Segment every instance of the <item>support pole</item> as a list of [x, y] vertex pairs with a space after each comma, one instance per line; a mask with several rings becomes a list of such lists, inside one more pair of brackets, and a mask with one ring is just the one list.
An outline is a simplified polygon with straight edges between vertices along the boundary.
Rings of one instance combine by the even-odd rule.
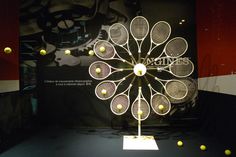
[[141, 117], [142, 113], [141, 115], [142, 111], [140, 110], [141, 104], [141, 87], [139, 87], [138, 96], [138, 137], [141, 137]]

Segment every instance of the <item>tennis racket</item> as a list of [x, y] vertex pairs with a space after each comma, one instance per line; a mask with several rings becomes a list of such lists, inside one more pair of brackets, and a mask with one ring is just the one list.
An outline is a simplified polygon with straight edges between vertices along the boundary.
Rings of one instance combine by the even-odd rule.
[[125, 49], [128, 54], [129, 54], [133, 62], [136, 63], [136, 61], [133, 56], [131, 52], [130, 53], [129, 42], [129, 35], [128, 31], [124, 25], [120, 23], [117, 23], [113, 24], [113, 25], [109, 27], [109, 37], [113, 43]]
[[111, 66], [105, 62], [101, 61], [96, 61], [92, 63], [89, 67], [89, 73], [91, 77], [97, 80], [101, 80], [106, 78], [112, 74], [116, 72], [123, 71], [123, 69], [116, 68]]
[[115, 80], [105, 80], [101, 82], [96, 86], [95, 90], [95, 94], [99, 99], [104, 100], [110, 99], [116, 92], [119, 85], [130, 76], [134, 74], [131, 73], [129, 74], [125, 77], [121, 78], [123, 79]]
[[122, 61], [123, 62], [127, 63], [132, 66], [133, 66], [133, 64], [119, 56], [114, 47], [110, 42], [104, 40], [100, 40], [96, 42], [94, 46], [94, 51], [97, 57], [103, 60], [113, 60], [113, 59]]
[[143, 63], [145, 63], [147, 58], [149, 57], [153, 50], [154, 49], [158, 46], [161, 45], [167, 41], [171, 33], [171, 28], [169, 24], [167, 22], [163, 21], [160, 21], [155, 24], [154, 25], [151, 30], [150, 35], [150, 40], [151, 42], [149, 50], [146, 55], [143, 61]]

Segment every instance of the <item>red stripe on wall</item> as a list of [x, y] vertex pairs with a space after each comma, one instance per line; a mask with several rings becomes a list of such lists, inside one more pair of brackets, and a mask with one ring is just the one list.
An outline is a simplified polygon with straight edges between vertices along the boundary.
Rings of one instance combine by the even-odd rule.
[[198, 71], [199, 77], [206, 77], [211, 76], [226, 75], [236, 73], [236, 7], [235, 9], [236, 4], [236, 0], [196, 0], [197, 22], [197, 35], [198, 57]]
[[[1, 21], [0, 28], [0, 80], [19, 80], [19, 58], [18, 60], [19, 52], [19, 20], [18, 16], [19, 12], [19, 6], [18, 0], [8, 1], [10, 0], [3, 0], [2, 2], [1, 0], [0, 11], [0, 17]], [[5, 54], [4, 52], [4, 48], [7, 47], [11, 47], [13, 51], [11, 54]]]

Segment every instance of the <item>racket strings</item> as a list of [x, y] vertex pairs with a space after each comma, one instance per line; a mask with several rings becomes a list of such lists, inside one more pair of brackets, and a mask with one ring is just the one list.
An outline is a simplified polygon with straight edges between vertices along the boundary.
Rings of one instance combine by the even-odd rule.
[[156, 44], [160, 44], [164, 42], [168, 39], [171, 32], [171, 29], [168, 23], [164, 22], [160, 22], [154, 25], [151, 33], [151, 37], [152, 41]]
[[95, 91], [98, 98], [103, 99], [108, 99], [114, 95], [116, 90], [116, 86], [115, 83], [111, 82], [103, 82], [99, 84], [98, 84], [96, 89]]
[[164, 115], [168, 114], [171, 108], [171, 105], [168, 99], [163, 95], [159, 94], [156, 94], [152, 97], [151, 102], [151, 106], [155, 113], [157, 113], [159, 115]]
[[181, 79], [181, 83], [182, 82], [187, 86], [188, 92], [186, 96], [182, 99], [174, 99], [170, 97], [166, 94], [171, 103], [178, 104], [188, 102], [194, 99], [195, 99], [197, 92], [198, 88], [197, 90], [197, 83], [194, 79], [190, 78], [185, 78], [187, 79]]
[[99, 61], [97, 61], [90, 65], [89, 70], [90, 75], [94, 78], [97, 79], [104, 79], [109, 76], [110, 72], [111, 74], [111, 70], [110, 65], [109, 67], [106, 63]]
[[120, 95], [115, 96], [112, 101], [111, 104], [111, 108], [112, 112], [118, 115], [121, 115], [125, 113], [129, 107], [129, 100], [128, 96], [124, 94], [120, 94]]
[[[149, 116], [150, 112], [150, 107], [146, 100], [142, 98], [140, 100], [140, 109], [142, 112], [141, 116], [141, 120], [144, 120]], [[134, 118], [138, 120], [139, 119], [138, 115], [139, 107], [138, 103], [139, 105], [139, 101], [137, 98], [133, 103], [132, 108], [131, 106], [131, 111]]]
[[95, 45], [95, 52], [97, 56], [103, 59], [109, 59], [113, 58], [115, 54], [115, 50], [113, 46], [109, 43], [104, 41], [98, 41]]
[[186, 85], [182, 82], [175, 80], [171, 80], [173, 81], [169, 81], [166, 85], [166, 93], [171, 97], [175, 99], [183, 99], [186, 95], [188, 91]]
[[148, 33], [149, 29], [149, 25], [147, 21], [144, 17], [136, 17], [136, 18], [132, 20], [130, 27], [131, 34], [134, 35], [132, 36], [138, 40], [143, 40], [141, 39], [145, 38]]
[[192, 74], [193, 70], [194, 70], [194, 66], [192, 62], [189, 59], [185, 58], [181, 58], [179, 59], [173, 63], [170, 67], [170, 70], [175, 76], [180, 77], [186, 77]]
[[186, 52], [188, 45], [185, 39], [178, 37], [176, 38], [174, 38], [169, 41], [166, 45], [165, 52], [167, 56], [174, 57], [178, 57], [182, 55]]
[[117, 24], [113, 24], [110, 28], [109, 34], [111, 39], [113, 42], [114, 43], [118, 45], [125, 45], [128, 41], [129, 38], [127, 30], [122, 24], [116, 23]]

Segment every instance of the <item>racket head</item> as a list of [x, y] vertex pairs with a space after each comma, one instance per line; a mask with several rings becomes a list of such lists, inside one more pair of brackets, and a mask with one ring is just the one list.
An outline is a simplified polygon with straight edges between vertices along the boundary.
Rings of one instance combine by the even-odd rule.
[[171, 63], [169, 69], [172, 74], [177, 77], [181, 78], [190, 76], [193, 73], [194, 69], [194, 65], [191, 60], [190, 60], [187, 58], [178, 58], [178, 59]]
[[110, 108], [112, 112], [116, 115], [121, 115], [125, 113], [126, 113], [126, 112], [128, 109], [130, 105], [130, 101], [129, 97], [125, 94], [119, 94], [115, 96], [114, 96], [110, 104]]
[[189, 77], [185, 78], [180, 80], [187, 86], [188, 90], [188, 92], [186, 96], [182, 99], [177, 100], [170, 97], [168, 97], [171, 103], [175, 104], [179, 104], [188, 102], [192, 100], [197, 96], [198, 88], [197, 81]]
[[187, 87], [183, 82], [179, 80], [174, 80], [174, 79], [170, 81], [168, 81], [165, 85], [165, 90], [167, 95], [172, 98], [177, 100], [182, 99], [187, 95], [188, 91]]
[[129, 34], [128, 31], [124, 25], [120, 23], [117, 23], [113, 24], [113, 25], [109, 27], [109, 33], [108, 33], [111, 40], [114, 44], [118, 45], [123, 46], [128, 43], [129, 38]]
[[102, 61], [96, 61], [92, 63], [89, 67], [89, 73], [91, 77], [97, 80], [102, 80], [108, 77], [111, 73], [111, 66], [108, 64]]
[[151, 98], [151, 106], [154, 112], [157, 114], [162, 116], [168, 114], [170, 112], [171, 108], [171, 104], [168, 98], [164, 95], [159, 93], [155, 93]]
[[149, 24], [146, 18], [142, 16], [135, 16], [137, 17], [133, 18], [130, 24], [130, 31], [131, 35], [135, 38], [134, 39], [138, 40], [142, 40], [148, 35], [149, 31]]
[[150, 35], [150, 36], [152, 43], [154, 43], [156, 45], [160, 45], [167, 41], [171, 33], [171, 26], [169, 25], [170, 24], [164, 21], [160, 21], [156, 23], [155, 23], [151, 30]]
[[115, 93], [117, 88], [116, 84], [112, 81], [106, 80], [107, 81], [103, 81], [98, 84], [95, 89], [95, 94], [99, 99], [104, 100], [110, 99]]
[[[144, 98], [140, 98], [140, 109], [143, 113], [140, 119], [142, 121], [148, 118], [148, 117], [150, 113], [150, 107], [148, 103]], [[133, 103], [131, 107], [131, 112], [133, 116], [136, 120], [139, 120], [138, 115], [138, 104], [139, 100], [137, 98]]]
[[[96, 56], [101, 59], [104, 60], [109, 60], [113, 59], [116, 53], [116, 51], [114, 47], [110, 42], [104, 40], [100, 40], [96, 42], [94, 46], [94, 51]], [[100, 51], [103, 50], [105, 51]]]
[[164, 52], [166, 55], [166, 56], [174, 58], [182, 57], [180, 56], [184, 55], [188, 48], [188, 44], [186, 40], [184, 38], [180, 37], [177, 37], [173, 38], [167, 42], [166, 46], [165, 44]]

